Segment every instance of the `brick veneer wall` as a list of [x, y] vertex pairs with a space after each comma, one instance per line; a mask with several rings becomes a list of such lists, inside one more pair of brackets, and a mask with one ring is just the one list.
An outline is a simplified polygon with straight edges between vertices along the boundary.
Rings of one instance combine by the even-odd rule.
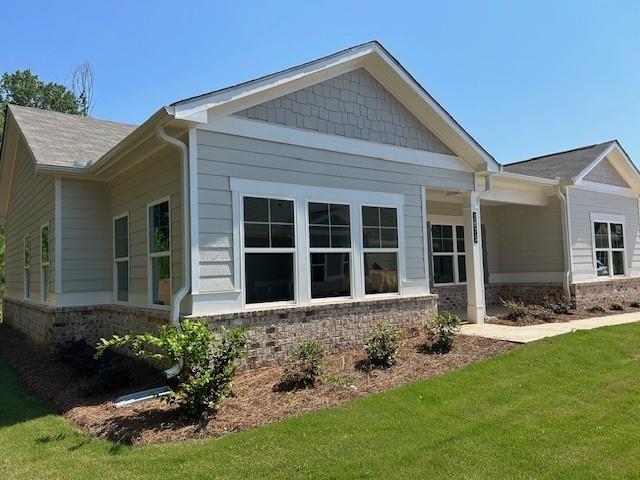
[[[542, 304], [546, 299], [561, 298], [565, 295], [562, 284], [532, 283], [530, 284], [485, 284], [485, 301], [487, 306], [500, 305], [500, 299], [505, 299], [521, 301], [527, 304]], [[450, 286], [437, 286], [432, 288], [432, 292], [439, 295], [438, 304], [439, 310], [453, 310], [466, 309], [467, 304], [466, 285], [452, 285]]]
[[576, 283], [571, 285], [571, 293], [576, 305], [577, 309], [587, 309], [597, 305], [607, 308], [611, 303], [615, 302], [624, 304], [633, 301], [640, 300], [640, 278], [623, 278], [616, 279], [583, 283]]
[[[247, 367], [263, 366], [282, 363], [301, 341], [315, 339], [324, 341], [329, 351], [363, 345], [372, 327], [379, 322], [389, 322], [397, 325], [410, 334], [415, 334], [425, 321], [437, 312], [437, 295], [394, 298], [345, 303], [285, 308], [200, 317], [209, 323], [212, 329], [242, 327], [249, 328], [249, 355], [247, 361]], [[75, 339], [85, 339], [91, 342], [116, 334], [154, 330], [169, 320], [167, 312], [113, 305], [103, 305], [91, 307], [49, 307], [27, 302], [4, 299], [5, 321], [35, 341], [53, 346]]]

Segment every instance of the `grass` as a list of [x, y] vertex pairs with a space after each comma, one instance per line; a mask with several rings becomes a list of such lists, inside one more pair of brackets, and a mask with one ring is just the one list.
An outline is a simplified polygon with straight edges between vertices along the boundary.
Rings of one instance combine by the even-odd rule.
[[569, 334], [529, 344], [509, 353], [451, 373], [349, 403], [342, 407], [294, 418], [267, 427], [215, 439], [134, 448], [88, 437], [48, 410], [21, 385], [6, 366], [0, 363], [0, 479], [173, 478], [443, 478], [639, 478], [640, 470], [640, 323]]

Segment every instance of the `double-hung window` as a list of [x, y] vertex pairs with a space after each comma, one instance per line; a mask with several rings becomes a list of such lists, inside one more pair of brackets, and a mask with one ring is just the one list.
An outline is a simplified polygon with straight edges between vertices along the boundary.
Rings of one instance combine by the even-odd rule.
[[595, 263], [596, 272], [598, 277], [618, 276], [625, 275], [625, 256], [624, 233], [624, 227], [622, 221], [607, 221], [599, 219], [593, 222]]
[[432, 254], [433, 270], [433, 278], [435, 284], [457, 284], [466, 282], [466, 265], [464, 233], [464, 227], [460, 225], [449, 225], [431, 224], [431, 231]]
[[243, 198], [244, 228], [245, 304], [273, 303], [277, 302], [290, 303], [295, 300], [295, 276], [294, 271], [296, 246], [295, 241], [295, 226], [294, 201], [285, 199], [256, 197], [247, 196]]
[[350, 205], [312, 202], [308, 202], [308, 209], [311, 282], [311, 298], [351, 297], [351, 218]]
[[362, 206], [362, 227], [365, 294], [377, 294], [398, 292], [399, 277], [398, 272], [398, 233], [397, 208], [370, 206]]
[[170, 216], [170, 206], [169, 199], [164, 199], [148, 206], [148, 257], [149, 263], [148, 267], [150, 284], [150, 303], [155, 306], [169, 306], [171, 301], [171, 239]]
[[23, 269], [24, 275], [23, 279], [24, 285], [24, 299], [30, 299], [31, 277], [31, 239], [30, 235], [26, 235], [23, 240]]
[[114, 219], [113, 229], [114, 247], [114, 293], [116, 301], [126, 303], [129, 301], [129, 215], [125, 214]]
[[49, 226], [48, 224], [41, 227], [41, 280], [41, 300], [45, 303], [49, 301], [50, 291], [50, 247]]

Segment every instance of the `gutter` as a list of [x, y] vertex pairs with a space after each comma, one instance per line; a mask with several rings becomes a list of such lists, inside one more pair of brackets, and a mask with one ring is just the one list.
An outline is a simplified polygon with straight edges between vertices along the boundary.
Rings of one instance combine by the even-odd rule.
[[[190, 206], [189, 151], [187, 145], [183, 142], [167, 134], [164, 129], [165, 122], [161, 122], [154, 129], [155, 134], [159, 140], [176, 148], [181, 152], [182, 176], [183, 181], [182, 192], [182, 199], [183, 219], [182, 224], [183, 252], [184, 284], [173, 296], [171, 302], [170, 318], [172, 325], [176, 328], [178, 332], [182, 331], [180, 324], [180, 307], [182, 302], [191, 289], [191, 231], [190, 227], [191, 221]], [[172, 378], [179, 374], [183, 365], [183, 361], [181, 358], [178, 363], [174, 365], [165, 371], [167, 378]]]

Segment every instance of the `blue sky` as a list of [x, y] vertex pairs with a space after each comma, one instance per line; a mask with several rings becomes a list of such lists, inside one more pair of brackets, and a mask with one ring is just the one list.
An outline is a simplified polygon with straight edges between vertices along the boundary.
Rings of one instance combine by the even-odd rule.
[[640, 164], [640, 1], [488, 1], [351, 2], [347, 1], [289, 2], [267, 1], [248, 2], [134, 1], [87, 2], [54, 1], [9, 2], [3, 6], [3, 48], [0, 57], [0, 72], [28, 68], [47, 81], [65, 82], [76, 65], [86, 60], [96, 69], [94, 117], [140, 123], [161, 106], [186, 97], [260, 76], [373, 39], [380, 41], [485, 148], [503, 163], [618, 137], [636, 163]]

